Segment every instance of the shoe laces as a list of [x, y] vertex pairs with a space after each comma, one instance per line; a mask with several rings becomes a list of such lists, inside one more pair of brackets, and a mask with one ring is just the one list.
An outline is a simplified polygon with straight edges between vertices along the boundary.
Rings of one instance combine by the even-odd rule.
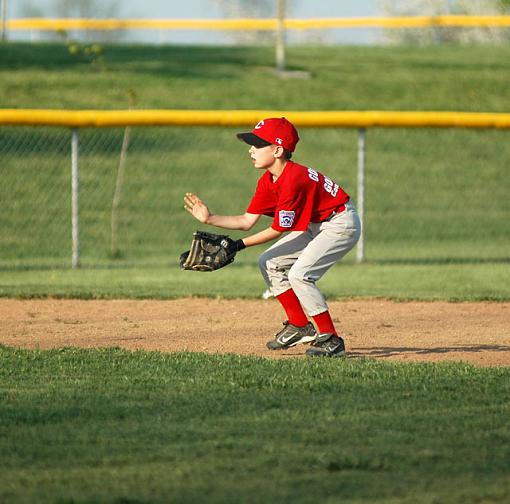
[[278, 338], [287, 328], [290, 323], [288, 320], [286, 320], [282, 323], [284, 327], [279, 331], [276, 334], [275, 332], [275, 337]]
[[330, 333], [326, 333], [324, 334], [319, 334], [316, 339], [312, 344], [312, 346], [323, 348], [327, 346], [327, 345], [334, 336], [334, 335]]

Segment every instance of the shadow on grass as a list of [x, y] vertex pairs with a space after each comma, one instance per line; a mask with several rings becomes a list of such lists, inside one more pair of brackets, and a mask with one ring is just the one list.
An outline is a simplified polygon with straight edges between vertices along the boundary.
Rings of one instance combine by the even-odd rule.
[[[408, 265], [412, 266], [425, 265], [449, 265], [506, 264], [510, 264], [510, 257], [478, 258], [426, 258], [416, 259], [408, 258], [406, 259], [400, 258], [377, 260], [367, 260], [361, 266], [366, 265], [377, 266]], [[171, 260], [167, 262], [142, 263], [134, 261], [118, 263], [114, 261], [107, 263], [93, 263], [82, 265], [77, 271], [95, 270], [140, 269], [149, 269], [172, 268], [176, 266]], [[0, 272], [19, 271], [30, 271], [71, 270], [70, 264], [38, 264], [35, 262], [24, 264], [0, 264]], [[230, 265], [229, 269], [241, 266], [243, 265], [238, 263]]]
[[348, 356], [352, 358], [363, 357], [374, 357], [385, 358], [405, 354], [422, 355], [435, 354], [456, 353], [499, 352], [510, 352], [510, 346], [506, 345], [461, 345], [456, 346], [429, 348], [409, 347], [383, 347], [355, 348], [348, 352]]
[[471, 258], [446, 257], [442, 258], [396, 258], [376, 260], [371, 260], [367, 261], [367, 264], [380, 265], [433, 265], [472, 264], [510, 264], [510, 257]]
[[[106, 63], [108, 67], [119, 64], [128, 65], [136, 72], [163, 74], [168, 76], [183, 77], [181, 76], [204, 78], [204, 65], [212, 75], [216, 74], [215, 67], [221, 67], [224, 73], [225, 65], [233, 69], [264, 65], [273, 66], [273, 54], [270, 46], [261, 50], [257, 47], [181, 45], [149, 46], [134, 44], [120, 44], [104, 43]], [[90, 64], [89, 59], [82, 55], [70, 55], [66, 42], [42, 42], [37, 44], [24, 42], [12, 42], [4, 46], [0, 58], [0, 69], [25, 69], [66, 70], [83, 67]], [[146, 57], [150, 53], [150, 60]]]
[[0, 265], [0, 272], [33, 271], [33, 272], [40, 271], [73, 271], [116, 270], [147, 269], [154, 269], [169, 268], [174, 267], [166, 263], [143, 264], [131, 263], [125, 263], [121, 264], [112, 262], [111, 264], [99, 264], [83, 266], [73, 270], [71, 266], [62, 264], [48, 265], [27, 264], [21, 265]]
[[[6, 264], [0, 265], [0, 272], [24, 272], [28, 271], [32, 272], [55, 271], [72, 271], [77, 272], [113, 270], [154, 270], [159, 269], [180, 270], [177, 259], [170, 259], [164, 262], [144, 263], [135, 262], [117, 263], [113, 261], [106, 264], [97, 264], [83, 265], [76, 269], [67, 264], [47, 264], [43, 265], [31, 264], [22, 264], [12, 265]], [[246, 267], [246, 263], [239, 262], [228, 266], [228, 270]], [[257, 265], [254, 260], [253, 265]]]

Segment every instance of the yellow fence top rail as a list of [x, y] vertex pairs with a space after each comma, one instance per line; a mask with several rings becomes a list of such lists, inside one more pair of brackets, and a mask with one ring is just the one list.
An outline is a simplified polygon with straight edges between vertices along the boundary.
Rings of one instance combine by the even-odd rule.
[[[9, 19], [6, 24], [7, 30], [40, 30], [44, 31], [73, 30], [141, 30], [150, 29], [173, 30], [277, 30], [278, 19], [243, 18], [239, 19], [101, 19], [68, 18], [64, 19], [46, 18]], [[284, 23], [285, 29], [306, 30], [312, 29], [377, 27], [384, 28], [415, 28], [437, 26], [489, 26], [510, 27], [510, 15], [493, 16], [441, 15], [439, 16], [383, 17], [329, 18], [295, 19], [285, 19]]]
[[268, 117], [285, 116], [298, 127], [336, 127], [357, 128], [388, 127], [423, 128], [427, 127], [450, 128], [477, 128], [510, 129], [510, 113], [483, 113], [426, 111], [295, 111], [255, 110], [118, 110], [114, 111], [84, 110], [14, 109], [0, 109], [0, 125], [21, 125], [79, 127], [161, 126], [252, 126], [262, 119]]

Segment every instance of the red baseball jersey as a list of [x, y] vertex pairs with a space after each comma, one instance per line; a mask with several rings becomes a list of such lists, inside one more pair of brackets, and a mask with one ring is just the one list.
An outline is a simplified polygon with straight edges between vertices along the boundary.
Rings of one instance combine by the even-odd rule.
[[282, 173], [274, 183], [271, 174], [268, 170], [260, 177], [253, 197], [246, 211], [249, 213], [269, 216], [274, 218], [272, 228], [278, 231], [302, 231], [306, 230], [310, 222], [316, 223], [324, 221], [335, 211], [342, 211], [351, 197], [337, 184], [327, 177], [311, 168], [288, 161]]

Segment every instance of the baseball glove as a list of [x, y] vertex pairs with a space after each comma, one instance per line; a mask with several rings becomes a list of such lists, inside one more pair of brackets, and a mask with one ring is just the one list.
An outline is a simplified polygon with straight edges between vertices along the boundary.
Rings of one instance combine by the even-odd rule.
[[180, 257], [180, 265], [181, 269], [199, 271], [204, 272], [217, 270], [233, 262], [237, 252], [245, 247], [244, 243], [240, 240], [232, 240], [228, 235], [221, 235], [200, 231], [194, 232], [190, 250], [183, 253]]

